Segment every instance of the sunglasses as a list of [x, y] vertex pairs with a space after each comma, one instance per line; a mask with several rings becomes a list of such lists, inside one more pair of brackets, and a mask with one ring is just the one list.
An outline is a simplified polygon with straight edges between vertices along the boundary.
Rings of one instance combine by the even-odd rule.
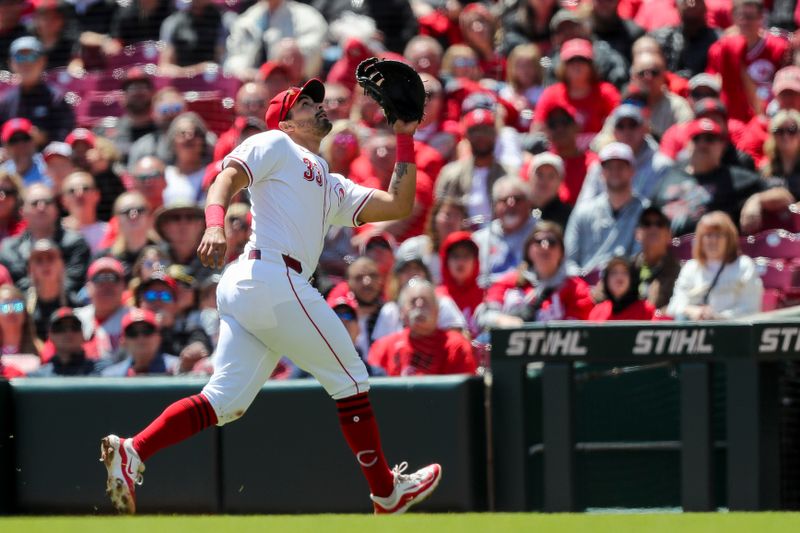
[[656, 77], [662, 74], [664, 70], [655, 68], [648, 69], [642, 69], [636, 72], [635, 71], [635, 76], [641, 78], [648, 76], [652, 77]]
[[77, 333], [82, 332], [81, 324], [72, 320], [63, 320], [51, 326], [50, 331], [52, 333], [58, 334], [63, 333]]
[[336, 314], [339, 319], [343, 321], [352, 321], [356, 320], [356, 316], [353, 312], [345, 311], [343, 312], [337, 312]]
[[164, 217], [164, 222], [178, 222], [182, 221], [187, 222], [191, 222], [196, 221], [202, 219], [202, 217], [195, 213], [180, 213], [169, 215]]
[[168, 303], [172, 302], [174, 298], [172, 292], [163, 290], [162, 291], [152, 290], [148, 290], [143, 293], [143, 299], [145, 302], [152, 303], [160, 301], [161, 302]]
[[615, 124], [615, 129], [620, 130], [633, 130], [638, 128], [639, 124], [632, 120], [623, 120]]
[[645, 228], [663, 228], [667, 227], [667, 223], [665, 221], [658, 219], [651, 219], [649, 220], [645, 220], [640, 223], [640, 227]]
[[116, 214], [119, 216], [123, 216], [131, 220], [135, 220], [141, 216], [148, 213], [147, 207], [143, 206], [136, 206], [123, 209], [119, 210]]
[[793, 136], [797, 135], [798, 131], [798, 125], [793, 125], [793, 126], [777, 128], [773, 130], [773, 135], [778, 136]]
[[14, 198], [18, 195], [18, 191], [16, 189], [10, 188], [8, 189], [0, 189], [0, 200], [3, 200], [7, 198]]
[[88, 193], [88, 192], [96, 190], [96, 187], [92, 186], [85, 185], [69, 188], [64, 191], [67, 196], [73, 196], [79, 193], [84, 194]]
[[711, 143], [720, 141], [721, 137], [711, 134], [704, 133], [706, 134], [700, 134], [694, 137], [693, 140], [696, 144], [699, 143]]
[[32, 136], [25, 134], [13, 134], [6, 143], [10, 146], [32, 141]]
[[706, 98], [718, 98], [720, 94], [711, 89], [697, 89], [690, 92], [690, 96], [693, 100], [697, 101]]
[[540, 237], [538, 238], [534, 238], [532, 242], [536, 245], [540, 247], [551, 247], [556, 245], [560, 242], [554, 237]]
[[122, 278], [118, 275], [110, 272], [96, 274], [91, 280], [94, 284], [111, 283], [115, 284], [121, 282]]
[[163, 104], [157, 107], [158, 114], [165, 115], [180, 114], [184, 109], [184, 105], [181, 103], [174, 103], [172, 104]]
[[137, 326], [132, 326], [125, 330], [125, 337], [129, 338], [148, 337], [154, 335], [156, 332], [156, 328], [148, 324]]
[[453, 62], [453, 66], [457, 68], [472, 67], [477, 66], [477, 61], [472, 58], [455, 58]]
[[41, 56], [40, 52], [30, 51], [28, 52], [19, 52], [14, 54], [13, 58], [15, 62], [20, 63], [25, 63], [34, 62], [38, 60]]
[[21, 314], [24, 310], [24, 302], [21, 300], [15, 300], [6, 303], [0, 304], [0, 314], [4, 315], [13, 314]]
[[137, 181], [142, 181], [142, 182], [159, 179], [163, 178], [164, 174], [160, 172], [151, 172], [149, 173], [135, 174], [134, 177]]
[[55, 198], [44, 198], [42, 199], [32, 200], [26, 203], [29, 207], [33, 207], [37, 209], [41, 209], [45, 207], [51, 206], [55, 204]]
[[568, 127], [575, 123], [572, 119], [564, 117], [564, 118], [548, 120], [546, 123], [549, 129], [556, 129], [562, 127]]

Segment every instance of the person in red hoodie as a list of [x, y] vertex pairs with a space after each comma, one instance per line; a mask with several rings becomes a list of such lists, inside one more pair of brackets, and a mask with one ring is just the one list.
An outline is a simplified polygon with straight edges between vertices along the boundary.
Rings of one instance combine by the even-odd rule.
[[478, 323], [484, 329], [495, 327], [517, 327], [526, 322], [547, 322], [553, 320], [586, 320], [594, 304], [589, 285], [578, 276], [568, 276], [564, 250], [563, 231], [558, 224], [548, 221], [539, 221], [524, 244], [525, 260], [518, 270], [507, 273], [491, 286], [487, 292], [484, 305], [479, 308], [477, 314]]
[[478, 277], [480, 272], [479, 251], [477, 244], [472, 240], [470, 231], [456, 231], [447, 237], [440, 248], [441, 269], [443, 282], [437, 287], [436, 292], [438, 296], [449, 296], [456, 303], [466, 320], [469, 333], [474, 337], [480, 333], [480, 329], [477, 323], [475, 312], [483, 300], [484, 292], [478, 284]]
[[356, 69], [362, 61], [373, 55], [369, 47], [356, 37], [351, 37], [346, 40], [342, 46], [342, 57], [334, 63], [326, 79], [326, 83], [338, 83], [343, 85], [353, 92], [357, 85], [356, 74]]
[[474, 374], [477, 368], [470, 343], [460, 332], [453, 330], [442, 330], [437, 327], [438, 313], [438, 305], [434, 287], [430, 282], [416, 278], [411, 280], [401, 293], [400, 298], [401, 313], [406, 326], [403, 330], [376, 340], [370, 349], [368, 359], [369, 364], [383, 368], [389, 376], [400, 376], [442, 374]]
[[648, 301], [641, 298], [639, 292], [639, 272], [627, 258], [619, 256], [610, 260], [604, 270], [602, 280], [602, 290], [606, 299], [596, 305], [589, 314], [588, 320], [593, 321], [624, 320], [653, 320], [656, 313], [655, 307]]

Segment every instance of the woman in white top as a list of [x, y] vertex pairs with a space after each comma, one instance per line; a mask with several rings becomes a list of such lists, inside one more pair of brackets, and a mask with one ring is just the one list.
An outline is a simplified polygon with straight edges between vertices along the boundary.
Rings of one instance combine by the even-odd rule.
[[762, 304], [763, 286], [754, 261], [749, 256], [741, 255], [737, 229], [729, 216], [721, 211], [714, 211], [703, 216], [698, 223], [693, 248], [693, 258], [684, 265], [675, 284], [673, 295], [667, 309], [667, 313], [679, 320], [702, 320], [736, 318], [760, 312]]

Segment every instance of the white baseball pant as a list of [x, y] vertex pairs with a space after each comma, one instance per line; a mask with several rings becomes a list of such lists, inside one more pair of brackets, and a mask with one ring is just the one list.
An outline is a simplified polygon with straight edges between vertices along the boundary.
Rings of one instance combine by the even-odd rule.
[[261, 259], [241, 258], [226, 269], [217, 288], [217, 302], [220, 315], [220, 330], [213, 375], [202, 391], [216, 412], [219, 425], [223, 425], [242, 416], [275, 368], [282, 354], [286, 354], [295, 364], [315, 377], [333, 399], [341, 399], [369, 390], [367, 370], [342, 323], [320, 294], [305, 277], [290, 267], [279, 252], [260, 250]]

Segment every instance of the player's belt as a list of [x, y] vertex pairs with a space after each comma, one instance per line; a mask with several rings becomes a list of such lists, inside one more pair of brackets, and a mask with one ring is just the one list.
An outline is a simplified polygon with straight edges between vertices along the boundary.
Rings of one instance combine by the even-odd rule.
[[[298, 273], [298, 274], [302, 274], [302, 266], [300, 262], [296, 259], [290, 256], [285, 254], [281, 254], [284, 262], [286, 266], [292, 269]], [[261, 251], [257, 249], [250, 251], [248, 255], [248, 259], [253, 260], [260, 260], [262, 256], [261, 255]]]

